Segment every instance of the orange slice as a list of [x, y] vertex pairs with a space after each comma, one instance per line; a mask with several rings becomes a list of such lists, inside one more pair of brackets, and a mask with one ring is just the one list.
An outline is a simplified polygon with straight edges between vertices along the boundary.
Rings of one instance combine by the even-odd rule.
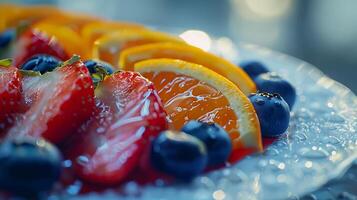
[[82, 37], [81, 39], [80, 35], [70, 28], [65, 26], [61, 26], [54, 24], [44, 23], [46, 22], [41, 22], [33, 25], [32, 28], [36, 29], [50, 36], [54, 36], [63, 47], [68, 54], [71, 55], [76, 54], [81, 56], [82, 58], [87, 59], [89, 56], [89, 52], [87, 46], [82, 41]]
[[135, 64], [134, 69], [154, 83], [156, 89], [163, 102], [172, 128], [179, 129], [189, 120], [199, 120], [205, 122], [215, 122], [222, 126], [230, 135], [232, 142], [234, 148], [252, 148], [256, 151], [262, 151], [262, 143], [259, 122], [254, 109], [247, 96], [243, 94], [237, 86], [222, 76], [204, 66], [180, 60], [170, 59], [152, 59], [139, 62]]
[[61, 11], [54, 7], [40, 5], [42, 6], [30, 6], [24, 7], [16, 5], [9, 4], [5, 4], [0, 6], [1, 17], [2, 19], [5, 23], [7, 28], [11, 27], [15, 27], [24, 22], [31, 24], [32, 23], [50, 16], [57, 16], [61, 14]]
[[133, 47], [123, 50], [121, 54], [120, 53], [119, 66], [126, 70], [133, 70], [133, 65], [137, 62], [144, 60], [155, 58], [169, 58], [178, 59], [202, 65], [214, 71], [223, 76], [232, 82], [240, 88], [242, 92], [248, 95], [252, 93], [256, 92], [256, 87], [254, 83], [248, 75], [240, 68], [226, 60], [208, 52], [206, 52], [196, 47], [184, 44], [174, 43], [156, 43], [152, 44], [148, 44]]
[[173, 36], [160, 32], [144, 29], [137, 30], [131, 29], [124, 29], [126, 30], [117, 31], [113, 33], [106, 34], [96, 40], [94, 43], [92, 57], [105, 61], [113, 65], [117, 65], [119, 57], [120, 52], [127, 48], [144, 44], [152, 43], [165, 42], [169, 42], [184, 43], [184, 41], [177, 37]]
[[83, 39], [90, 46], [92, 46], [95, 40], [102, 36], [104, 34], [108, 33], [125, 29], [144, 29], [145, 27], [141, 25], [132, 23], [120, 22], [114, 22], [105, 21], [101, 22], [94, 22], [88, 23], [82, 27], [81, 31], [80, 32]]
[[99, 22], [101, 19], [91, 16], [83, 14], [65, 13], [61, 13], [61, 15], [55, 16], [51, 16], [40, 21], [41, 23], [52, 24], [60, 26], [64, 26], [68, 27], [79, 34], [81, 30], [86, 24], [94, 22]]

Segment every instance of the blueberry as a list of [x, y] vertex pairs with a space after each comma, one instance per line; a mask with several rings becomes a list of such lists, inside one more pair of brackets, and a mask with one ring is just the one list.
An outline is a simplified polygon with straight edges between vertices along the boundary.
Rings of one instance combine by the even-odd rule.
[[15, 30], [13, 29], [8, 29], [4, 31], [5, 32], [0, 33], [0, 48], [2, 48], [7, 47], [10, 43], [15, 37]]
[[255, 109], [259, 119], [262, 135], [265, 137], [275, 137], [280, 135], [285, 132], [289, 125], [290, 116], [290, 112], [288, 104], [285, 101], [279, 94], [261, 93], [257, 93], [249, 96], [249, 98], [253, 105]]
[[0, 146], [0, 190], [1, 190], [16, 194], [33, 194], [45, 192], [51, 189], [54, 184], [59, 178], [61, 170], [61, 156], [56, 147], [43, 140], [25, 139], [21, 140], [5, 140]]
[[217, 124], [213, 123], [205, 123], [197, 121], [192, 120], [185, 124], [181, 130], [182, 131], [195, 137], [201, 140], [206, 146], [207, 151], [208, 155], [208, 166], [214, 166], [224, 164], [228, 158], [232, 150], [232, 146], [230, 138], [228, 134], [222, 127]]
[[267, 73], [265, 73], [258, 76], [253, 80], [256, 84], [257, 88], [260, 92], [277, 93], [286, 101], [290, 108], [291, 109], [293, 108], [296, 98], [296, 93], [295, 89], [289, 82], [285, 80], [275, 73], [271, 72]]
[[269, 72], [269, 71], [262, 63], [255, 61], [248, 61], [240, 63], [240, 67], [253, 79], [259, 75], [263, 73]]
[[190, 135], [181, 132], [169, 131], [164, 131], [153, 141], [151, 151], [151, 162], [154, 167], [158, 170], [173, 176], [180, 180], [189, 181], [201, 173], [205, 169], [207, 162], [207, 154], [205, 146], [201, 141], [194, 137]]
[[57, 58], [50, 55], [46, 55], [44, 54], [42, 55], [37, 55], [32, 57], [24, 63], [21, 67], [22, 69], [27, 70], [38, 71], [42, 74], [52, 71], [58, 66], [61, 64], [61, 61], [57, 59]]
[[95, 68], [97, 66], [102, 68], [106, 70], [108, 74], [112, 74], [114, 71], [113, 67], [110, 64], [103, 61], [93, 60], [88, 60], [84, 62], [84, 63], [88, 69], [91, 74], [97, 72]]

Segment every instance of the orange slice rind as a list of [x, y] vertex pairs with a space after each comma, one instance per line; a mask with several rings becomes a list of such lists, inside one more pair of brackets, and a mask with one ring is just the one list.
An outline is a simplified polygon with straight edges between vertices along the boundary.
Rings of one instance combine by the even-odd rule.
[[107, 62], [113, 65], [117, 65], [119, 57], [121, 51], [127, 48], [150, 43], [167, 42], [184, 43], [183, 40], [175, 36], [156, 31], [144, 29], [126, 29], [118, 31], [112, 33], [106, 34], [99, 38], [94, 42], [92, 53], [93, 57]]
[[214, 71], [223, 76], [232, 82], [240, 88], [242, 92], [248, 95], [252, 93], [256, 92], [256, 87], [254, 83], [248, 75], [240, 68], [226, 60], [211, 53], [202, 50], [196, 47], [190, 45], [177, 43], [154, 43], [144, 45], [136, 46], [123, 50], [121, 54], [120, 53], [119, 65], [122, 69], [127, 70], [133, 70], [134, 63], [144, 60], [156, 58], [167, 58], [178, 59], [202, 65]]
[[61, 15], [62, 12], [58, 9], [54, 7], [50, 6], [41, 5], [39, 6], [21, 6], [10, 4], [2, 4], [4, 5], [0, 5], [1, 19], [5, 25], [5, 28], [8, 28], [15, 27], [22, 23], [27, 23], [32, 24], [32, 23], [51, 16], [57, 16]]
[[[191, 120], [190, 115], [194, 112], [208, 113], [212, 111], [206, 106], [211, 106], [210, 109], [217, 109], [212, 105], [217, 104], [217, 108], [224, 107], [229, 107], [229, 109], [224, 110], [222, 119], [225, 119], [223, 115], [228, 115], [233, 113], [234, 117], [229, 117], [229, 119], [236, 118], [237, 122], [227, 121], [229, 122], [220, 121], [221, 119], [213, 115], [213, 120], [207, 122], [215, 122], [221, 125], [230, 134], [234, 148], [252, 148], [257, 151], [262, 151], [262, 142], [259, 122], [253, 106], [252, 105], [246, 95], [243, 94], [237, 86], [222, 76], [204, 66], [180, 60], [170, 59], [151, 59], [136, 63], [133, 68], [153, 82], [165, 106], [166, 111], [174, 128], [177, 129], [184, 125], [181, 118], [185, 118], [185, 122]], [[174, 86], [189, 82], [192, 80], [198, 80], [200, 85], [189, 85], [190, 91], [186, 90], [175, 94], [169, 97], [165, 96], [169, 90], [175, 90]], [[196, 103], [199, 101], [198, 99], [190, 100], [191, 97], [197, 95], [198, 92], [202, 99], [204, 94], [208, 98], [212, 97], [211, 99], [201, 100], [202, 104], [196, 104], [180, 116], [176, 109], [184, 110], [180, 106], [185, 104], [189, 101]], [[223, 105], [225, 102], [218, 102], [218, 93], [222, 94], [226, 99], [226, 105]], [[165, 78], [170, 80], [163, 85]], [[228, 128], [232, 123], [237, 123], [232, 127]], [[181, 82], [186, 76], [187, 80]], [[198, 88], [204, 86], [205, 90]], [[195, 111], [190, 109], [194, 107]], [[208, 100], [212, 101], [207, 103]]]
[[38, 22], [40, 23], [35, 23], [32, 27], [32, 28], [44, 33], [49, 36], [54, 36], [63, 47], [66, 52], [70, 55], [77, 54], [77, 55], [81, 55], [81, 57], [85, 59], [89, 58], [89, 54], [90, 52], [87, 47], [85, 43], [83, 43], [81, 38], [80, 35], [69, 27], [65, 26], [61, 26], [44, 22]]
[[91, 46], [93, 45], [94, 41], [103, 35], [108, 33], [125, 29], [144, 29], [145, 27], [141, 25], [132, 23], [121, 22], [101, 21], [102, 22], [94, 21], [96, 22], [92, 22], [88, 23], [82, 27], [80, 33], [84, 41]]

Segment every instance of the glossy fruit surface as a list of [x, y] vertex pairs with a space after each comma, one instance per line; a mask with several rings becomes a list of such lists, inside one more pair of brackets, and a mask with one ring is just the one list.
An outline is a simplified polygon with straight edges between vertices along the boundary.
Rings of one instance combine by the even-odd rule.
[[3, 66], [2, 67], [0, 63], [0, 133], [5, 129], [14, 123], [14, 114], [18, 113], [21, 109], [20, 106], [22, 102], [22, 97], [21, 93], [22, 87], [21, 80], [21, 76], [17, 68], [9, 66]]
[[8, 132], [9, 137], [23, 137], [28, 136], [37, 138], [42, 137], [54, 143], [58, 143], [62, 141], [72, 134], [93, 114], [95, 106], [94, 101], [94, 86], [88, 70], [82, 62], [77, 58], [73, 58], [62, 67], [56, 68], [53, 72], [49, 72], [41, 76], [31, 76], [23, 79], [23, 96], [25, 105], [27, 110]]
[[152, 59], [136, 63], [134, 69], [153, 82], [164, 104], [172, 128], [179, 131], [185, 123], [191, 120], [197, 120], [209, 123], [216, 123], [223, 127], [229, 134], [232, 140], [233, 148], [251, 147], [257, 151], [262, 150], [261, 137], [259, 122], [254, 109], [248, 98], [241, 92], [237, 86], [220, 75], [209, 69], [200, 65], [179, 60], [171, 59]]
[[164, 131], [153, 141], [151, 151], [151, 162], [154, 167], [158, 170], [162, 172], [166, 173], [176, 178], [188, 181], [192, 179], [202, 173], [206, 166], [208, 158], [205, 146], [201, 141], [194, 137], [190, 135], [181, 132], [169, 131]]
[[91, 22], [84, 25], [81, 29], [81, 37], [82, 35], [84, 41], [91, 47], [93, 46], [95, 40], [99, 38], [103, 35], [111, 32], [128, 29], [145, 29], [145, 27], [141, 25], [132, 23], [120, 22], [107, 21], [103, 21], [99, 22], [97, 21], [95, 22]]
[[54, 57], [50, 55], [37, 55], [32, 57], [24, 63], [21, 67], [21, 69], [28, 70], [37, 71], [41, 73], [42, 74], [52, 71], [62, 63], [62, 62], [55, 57]]
[[269, 72], [265, 65], [264, 66], [261, 62], [255, 61], [247, 61], [245, 62], [241, 62], [239, 66], [253, 79], [259, 75], [263, 73]]
[[105, 69], [108, 74], [112, 74], [114, 72], [114, 68], [110, 64], [103, 61], [93, 60], [88, 60], [84, 62], [85, 65], [88, 69], [91, 74], [94, 73], [95, 73], [98, 71], [94, 68], [98, 67], [102, 67], [101, 68]]
[[86, 24], [94, 22], [100, 22], [103, 20], [99, 18], [94, 16], [81, 13], [77, 12], [78, 13], [61, 11], [58, 15], [52, 16], [47, 17], [37, 21], [37, 23], [50, 24], [54, 25], [58, 27], [65, 27], [69, 28], [75, 32], [79, 34], [81, 30]]
[[0, 189], [9, 192], [16, 194], [30, 194], [47, 191], [51, 189], [56, 181], [59, 179], [61, 171], [61, 163], [62, 159], [60, 153], [56, 147], [43, 140], [31, 140], [22, 138], [22, 139], [3, 141], [0, 145]]
[[205, 51], [196, 47], [187, 44], [177, 43], [150, 43], [152, 44], [147, 44], [136, 46], [123, 50], [120, 56], [119, 65], [122, 69], [127, 70], [134, 70], [133, 67], [135, 63], [145, 60], [158, 58], [162, 58], [179, 59], [185, 61], [202, 65], [212, 70], [226, 78], [231, 81], [241, 89], [241, 91], [247, 95], [256, 91], [255, 83], [250, 78], [244, 71], [228, 61], [211, 53]]
[[275, 73], [271, 72], [269, 73], [264, 73], [256, 77], [254, 80], [256, 83], [257, 87], [260, 92], [277, 93], [288, 103], [291, 111], [295, 103], [296, 97], [296, 91], [294, 87], [289, 82], [278, 75]]
[[262, 134], [265, 137], [275, 137], [280, 135], [284, 133], [287, 129], [289, 125], [290, 117], [290, 112], [288, 104], [285, 101], [279, 94], [261, 93], [253, 94], [249, 97], [257, 113], [260, 123]]
[[87, 48], [87, 44], [82, 41], [82, 39], [78, 33], [69, 27], [64, 25], [57, 25], [49, 22], [43, 21], [39, 21], [41, 22], [36, 23], [31, 26], [31, 28], [37, 31], [39, 31], [45, 34], [49, 37], [53, 37], [63, 48], [66, 53], [71, 56], [75, 54], [80, 55], [83, 59], [87, 59], [90, 57], [89, 54], [90, 52], [88, 46]]
[[29, 59], [35, 55], [44, 54], [51, 55], [57, 58], [62, 61], [64, 61], [70, 58], [61, 45], [57, 41], [57, 40], [52, 37], [50, 37], [45, 34], [35, 30], [29, 30], [21, 35], [17, 42], [16, 41], [14, 56], [14, 66], [19, 67]]
[[0, 48], [4, 48], [8, 46], [13, 39], [15, 39], [15, 30], [13, 29], [8, 29], [6, 30], [1, 33], [0, 34]]
[[97, 106], [97, 113], [86, 126], [82, 127], [78, 134], [69, 142], [66, 155], [73, 161], [76, 174], [81, 178], [87, 181], [99, 184], [115, 184], [124, 181], [138, 165], [144, 152], [150, 144], [150, 140], [158, 135], [159, 132], [167, 128], [166, 115], [161, 102], [153, 86], [153, 84], [139, 74], [134, 72], [117, 72], [105, 78], [103, 82], [99, 84], [96, 90], [96, 94], [98, 99]]
[[227, 160], [230, 155], [232, 150], [232, 146], [230, 138], [228, 134], [222, 127], [217, 124], [213, 123], [204, 123], [197, 121], [192, 120], [187, 123], [182, 127], [181, 131], [185, 133], [189, 134], [197, 138], [202, 141], [205, 145], [207, 150], [208, 158], [208, 166], [215, 166], [224, 164]]
[[131, 47], [145, 44], [163, 42], [167, 42], [184, 43], [184, 41], [177, 37], [171, 35], [156, 31], [143, 29], [138, 30], [136, 29], [126, 29], [117, 31], [106, 34], [97, 39], [94, 43], [92, 54], [93, 57], [107, 62], [115, 66], [118, 64], [120, 53], [125, 49]]
[[60, 10], [54, 7], [50, 6], [40, 5], [27, 7], [29, 6], [21, 6], [13, 4], [1, 4], [0, 7], [1, 18], [0, 22], [2, 21], [4, 24], [4, 28], [14, 28], [25, 25], [29, 25], [50, 16], [58, 16], [61, 12]]

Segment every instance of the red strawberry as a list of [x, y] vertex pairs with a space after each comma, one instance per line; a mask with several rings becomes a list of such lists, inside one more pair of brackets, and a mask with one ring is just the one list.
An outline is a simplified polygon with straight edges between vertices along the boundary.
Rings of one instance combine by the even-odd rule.
[[54, 37], [49, 37], [43, 33], [36, 30], [30, 29], [21, 35], [17, 42], [15, 47], [14, 58], [15, 63], [13, 64], [17, 67], [20, 67], [24, 62], [30, 58], [35, 55], [42, 54], [46, 54], [54, 56], [63, 61], [70, 58]]
[[98, 113], [81, 131], [69, 144], [68, 153], [68, 157], [74, 161], [74, 168], [78, 176], [85, 180], [95, 183], [106, 184], [111, 184], [118, 183], [128, 178], [129, 173], [138, 166], [141, 156], [149, 143], [151, 138], [157, 136], [159, 132], [167, 128], [166, 115], [161, 102], [157, 93], [154, 89], [153, 84], [139, 74], [134, 72], [119, 72], [105, 78], [103, 82], [98, 86], [97, 91], [98, 102], [97, 103]]
[[[235, 163], [247, 156], [253, 153], [254, 153], [254, 149], [250, 148], [239, 148], [235, 150], [234, 149], [229, 158], [229, 162], [231, 163]], [[276, 141], [276, 138], [263, 138], [263, 145], [264, 149], [265, 149], [274, 142]]]
[[80, 61], [78, 57], [73, 57], [71, 60], [67, 61], [67, 65], [57, 68], [55, 71], [47, 73], [41, 76], [35, 77], [24, 78], [23, 89], [23, 96], [28, 109], [12, 128], [9, 130], [8, 135], [11, 137], [21, 137], [26, 136], [39, 137], [43, 137], [51, 142], [58, 143], [62, 141], [79, 128], [93, 113], [95, 108], [94, 97], [94, 86], [90, 75], [84, 64]]
[[13, 114], [20, 112], [20, 106], [22, 98], [21, 95], [21, 78], [17, 68], [11, 67], [0, 66], [0, 132], [4, 131], [5, 128], [12, 124], [13, 120]]

